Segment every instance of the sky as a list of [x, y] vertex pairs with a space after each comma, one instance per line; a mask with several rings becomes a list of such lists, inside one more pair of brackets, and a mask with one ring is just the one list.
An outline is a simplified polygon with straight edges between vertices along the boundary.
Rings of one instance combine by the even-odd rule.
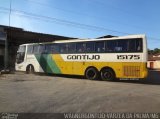
[[149, 49], [160, 48], [160, 0], [0, 0], [0, 25], [9, 25], [15, 27], [23, 28], [24, 30], [43, 33], [64, 36], [72, 37], [77, 38], [95, 38], [100, 37], [106, 35], [123, 36], [131, 34], [145, 34], [147, 38], [148, 46]]

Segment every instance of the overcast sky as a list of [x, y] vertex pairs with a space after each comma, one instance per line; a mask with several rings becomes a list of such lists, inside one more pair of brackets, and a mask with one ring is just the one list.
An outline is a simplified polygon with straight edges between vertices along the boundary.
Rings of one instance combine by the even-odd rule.
[[50, 34], [65, 36], [80, 38], [94, 38], [106, 35], [112, 35], [121, 36], [131, 34], [146, 34], [148, 41], [148, 47], [151, 49], [160, 48], [160, 0], [5, 0], [0, 0], [0, 25], [9, 25], [9, 15], [10, 1], [11, 1], [11, 8], [10, 24], [11, 26], [23, 28], [25, 30]]

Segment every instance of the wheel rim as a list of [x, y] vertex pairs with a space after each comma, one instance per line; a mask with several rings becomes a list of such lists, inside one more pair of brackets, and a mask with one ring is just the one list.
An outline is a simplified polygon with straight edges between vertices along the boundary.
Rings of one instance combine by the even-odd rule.
[[94, 78], [96, 74], [94, 71], [90, 70], [89, 72], [88, 70], [88, 77], [90, 78]]
[[114, 80], [115, 76], [113, 71], [109, 69], [103, 69], [101, 72], [101, 79], [104, 80]]
[[97, 69], [93, 68], [88, 68], [90, 69], [87, 69], [85, 74], [86, 78], [92, 80], [96, 80], [98, 77], [98, 73]]
[[104, 72], [103, 75], [105, 79], [109, 79], [112, 78], [112, 74], [109, 72]]

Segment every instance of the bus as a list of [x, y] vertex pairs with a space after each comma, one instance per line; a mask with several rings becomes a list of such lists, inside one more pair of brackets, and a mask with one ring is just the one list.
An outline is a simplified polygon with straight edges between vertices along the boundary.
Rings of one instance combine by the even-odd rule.
[[41, 72], [49, 74], [59, 74], [76, 75], [80, 75], [84, 76], [89, 79], [93, 80], [97, 79], [108, 80], [121, 79], [119, 78], [128, 79], [139, 79], [147, 77], [147, 59], [148, 57], [146, 36], [142, 34], [138, 35], [133, 35], [114, 37], [109, 38], [91, 39], [78, 39], [66, 40], [56, 41], [44, 43], [37, 43], [23, 44], [19, 46], [17, 53], [16, 62], [15, 66], [17, 71], [24, 71], [27, 73]]

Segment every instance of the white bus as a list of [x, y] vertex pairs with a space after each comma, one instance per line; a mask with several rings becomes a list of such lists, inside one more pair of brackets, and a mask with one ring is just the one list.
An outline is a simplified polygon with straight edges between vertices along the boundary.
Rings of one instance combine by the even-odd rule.
[[20, 45], [17, 53], [16, 68], [17, 71], [26, 71], [27, 73], [40, 72], [58, 74], [78, 75], [82, 75], [86, 76], [86, 78], [95, 80], [99, 78], [99, 77], [103, 80], [113, 80], [117, 78], [145, 78], [147, 75], [147, 43], [145, 35], [127, 35], [129, 36], [114, 37], [110, 38], [92, 39], [80, 39], [60, 41], [56, 41], [48, 43], [36, 43], [26, 44]]

